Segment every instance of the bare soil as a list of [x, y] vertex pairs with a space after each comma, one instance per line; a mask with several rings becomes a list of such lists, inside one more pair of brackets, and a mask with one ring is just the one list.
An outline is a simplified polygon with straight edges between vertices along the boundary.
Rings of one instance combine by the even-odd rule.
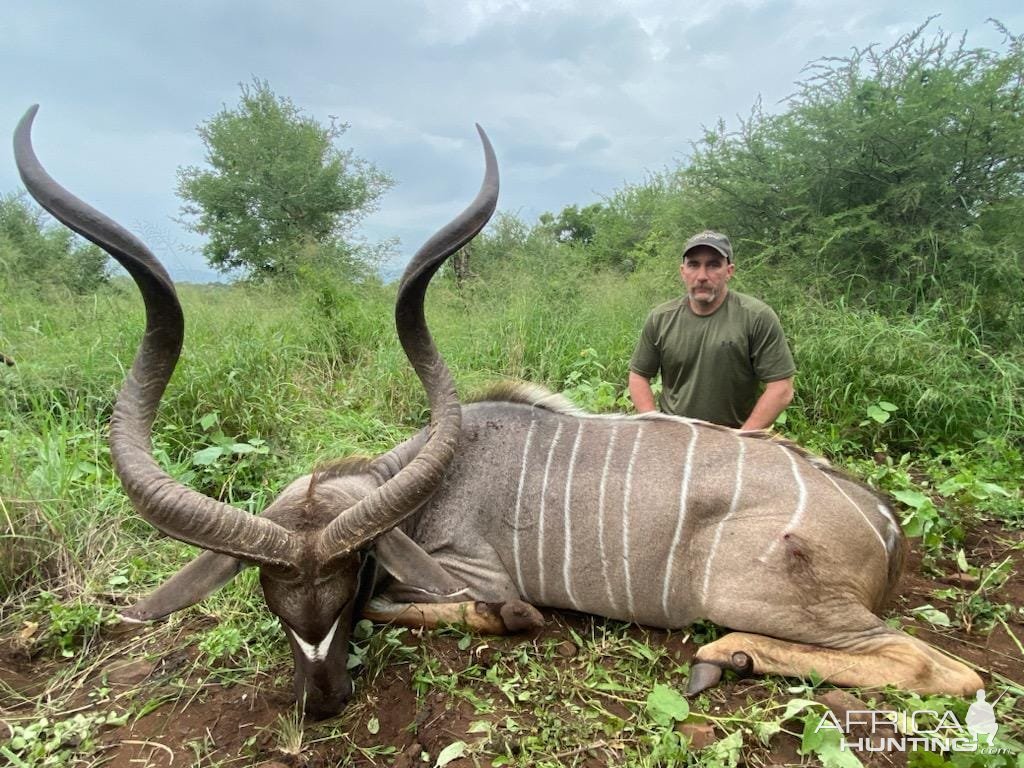
[[[265, 766], [432, 766], [443, 748], [459, 740], [474, 744], [488, 737], [470, 729], [475, 722], [502, 719], [501, 711], [480, 715], [465, 697], [453, 697], [437, 690], [416, 695], [410, 663], [391, 663], [368, 686], [364, 679], [341, 728], [337, 723], [313, 724], [289, 747], [289, 734], [297, 730], [289, 668], [265, 670], [236, 683], [213, 682], [198, 663], [195, 631], [210, 619], [185, 629], [159, 647], [129, 642], [115, 634], [104, 638], [98, 651], [103, 662], [80, 677], [79, 693], [69, 698], [68, 713], [106, 707], [143, 714], [121, 726], [106, 729], [75, 764], [130, 768], [200, 765]], [[924, 573], [920, 554], [912, 551], [898, 595], [887, 614], [900, 617], [908, 631], [980, 668], [989, 690], [1000, 691], [1009, 680], [1024, 688], [1024, 656], [1018, 643], [1024, 639], [1021, 611], [1015, 610], [1005, 627], [999, 623], [989, 632], [943, 629], [911, 618], [911, 609], [930, 603], [955, 619], [964, 601], [936, 598], [935, 591], [952, 585], [971, 590], [976, 585], [958, 575], [955, 563], [939, 563], [935, 573]], [[546, 627], [530, 635], [482, 639], [463, 651], [455, 634], [431, 634], [406, 640], [426, 647], [441, 668], [458, 672], [473, 664], [486, 668], [490, 657], [514, 653], [518, 645], [553, 642], [552, 669], [570, 675], [576, 673], [572, 630], [584, 636], [595, 619], [586, 616], [546, 613]], [[30, 656], [21, 637], [0, 637], [0, 724], [28, 719], [72, 662]], [[990, 601], [1024, 607], [1024, 533], [981, 523], [967, 536], [966, 553], [971, 565], [995, 565], [1010, 557], [1015, 571]], [[779, 693], [758, 679], [728, 679], [710, 694], [711, 711], [718, 717]], [[743, 759], [748, 766], [816, 764], [798, 753], [798, 736], [784, 729], [765, 746], [747, 738]], [[688, 663], [697, 647], [687, 635], [632, 627], [638, 639], [664, 651], [670, 665]], [[567, 765], [598, 766], [616, 763], [615, 736], [559, 752], [557, 762]], [[610, 715], [628, 722], [637, 712], [612, 696], [604, 704]], [[867, 765], [905, 765], [903, 755], [862, 755]], [[722, 737], [711, 725], [696, 723], [686, 735], [706, 741]], [[488, 758], [455, 758], [449, 766], [491, 765]], [[484, 752], [516, 751], [515, 743], [492, 744]], [[647, 691], [639, 691], [631, 698], [643, 700]]]

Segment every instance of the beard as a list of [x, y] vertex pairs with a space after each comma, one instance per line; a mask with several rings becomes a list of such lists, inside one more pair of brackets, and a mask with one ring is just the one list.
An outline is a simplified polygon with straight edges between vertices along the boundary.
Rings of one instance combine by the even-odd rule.
[[701, 304], [708, 305], [714, 304], [720, 294], [720, 290], [710, 287], [703, 287], [699, 288], [691, 288], [688, 293], [690, 300]]

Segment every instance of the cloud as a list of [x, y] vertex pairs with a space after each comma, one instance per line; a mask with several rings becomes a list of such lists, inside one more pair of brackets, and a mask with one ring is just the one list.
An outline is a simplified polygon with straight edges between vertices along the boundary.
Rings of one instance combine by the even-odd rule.
[[[121, 220], [168, 233], [164, 239], [188, 245], [174, 250], [184, 270], [203, 269], [195, 238], [175, 224], [174, 172], [178, 167], [203, 162], [195, 126], [238, 99], [238, 84], [259, 77], [320, 121], [335, 116], [352, 125], [341, 143], [393, 175], [398, 183], [365, 226], [370, 238], [400, 235], [405, 256], [476, 193], [482, 163], [473, 124], [483, 124], [495, 145], [503, 177], [501, 208], [529, 217], [570, 204], [584, 205], [685, 157], [703, 127], [723, 118], [734, 127], [761, 95], [767, 109], [781, 109], [808, 61], [874, 43], [886, 46], [939, 10], [943, 29], [971, 29], [970, 44], [998, 45], [1001, 38], [984, 20], [993, 15], [1020, 33], [1024, 15], [1019, 3], [997, 0], [980, 5], [941, 0], [908, 0], [899, 4], [877, 0], [756, 0], [749, 2], [614, 0], [599, 4], [577, 0], [383, 0], [370, 4], [317, 0], [298, 4], [275, 0], [187, 0], [171, 5], [113, 1], [101, 5], [42, 0], [5, 8], [0, 68], [5, 74], [5, 97], [0, 104], [0, 124], [12, 127], [30, 102], [43, 102], [36, 133], [40, 154], [59, 178]], [[0, 158], [0, 192], [20, 187], [11, 160]]]

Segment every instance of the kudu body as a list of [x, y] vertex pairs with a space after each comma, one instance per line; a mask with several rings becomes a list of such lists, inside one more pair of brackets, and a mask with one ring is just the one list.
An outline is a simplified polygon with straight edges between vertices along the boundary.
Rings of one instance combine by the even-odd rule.
[[529, 386], [506, 385], [488, 400], [460, 408], [448, 371], [435, 349], [423, 318], [423, 296], [430, 278], [445, 259], [475, 236], [493, 211], [497, 194], [497, 163], [483, 134], [488, 171], [476, 201], [418, 251], [400, 283], [395, 314], [399, 337], [430, 398], [432, 426], [375, 460], [342, 462], [295, 481], [257, 518], [182, 487], [154, 464], [149, 443], [154, 412], [176, 362], [182, 338], [181, 313], [170, 279], [153, 256], [128, 233], [57, 186], [38, 165], [28, 138], [34, 108], [21, 123], [14, 139], [19, 169], [31, 194], [61, 221], [105, 249], [128, 269], [144, 296], [148, 329], [131, 374], [119, 395], [110, 430], [115, 469], [139, 513], [166, 534], [209, 550], [124, 614], [127, 620], [152, 620], [193, 604], [232, 578], [245, 565], [258, 565], [267, 605], [281, 620], [294, 653], [296, 693], [313, 716], [339, 712], [352, 689], [344, 665], [364, 552], [374, 552], [373, 598], [363, 613], [377, 620], [421, 624], [460, 619], [487, 631], [514, 631], [541, 621], [532, 604], [565, 608], [666, 628], [682, 627], [702, 617], [737, 631], [699, 649], [690, 680], [691, 693], [716, 683], [723, 669], [820, 677], [840, 685], [876, 686], [890, 684], [922, 692], [971, 693], [983, 685], [975, 672], [915, 639], [887, 626], [875, 615], [898, 580], [905, 546], [898, 524], [883, 498], [790, 443], [690, 420], [657, 415], [628, 417], [584, 415], [559, 397]]

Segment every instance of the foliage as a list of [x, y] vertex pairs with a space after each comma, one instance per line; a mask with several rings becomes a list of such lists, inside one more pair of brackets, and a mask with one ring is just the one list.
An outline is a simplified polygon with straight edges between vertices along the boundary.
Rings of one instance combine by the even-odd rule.
[[892, 313], [934, 306], [983, 337], [997, 339], [1022, 328], [1019, 297], [1024, 289], [1024, 242], [1019, 229], [1007, 225], [1024, 211], [1024, 41], [1005, 30], [1005, 51], [970, 49], [941, 30], [928, 39], [925, 24], [883, 51], [870, 46], [845, 57], [816, 61], [781, 115], [766, 114], [758, 105], [736, 133], [712, 130], [696, 145], [691, 165], [679, 172], [687, 204], [695, 205], [709, 223], [728, 231], [752, 259], [810, 272], [818, 289], [862, 297]]
[[567, 206], [555, 217], [548, 213], [542, 214], [539, 218], [539, 222], [542, 226], [549, 227], [558, 242], [587, 245], [591, 243], [599, 227], [599, 220], [605, 208], [599, 203], [594, 203], [581, 209], [574, 205]]
[[29, 611], [47, 624], [38, 642], [57, 650], [63, 657], [70, 658], [80, 651], [89, 647], [101, 628], [116, 621], [111, 611], [89, 602], [62, 601], [54, 594], [43, 591], [29, 607]]
[[128, 715], [124, 713], [108, 712], [83, 713], [79, 712], [66, 719], [54, 720], [44, 717], [26, 724], [10, 726], [11, 736], [8, 743], [0, 746], [0, 756], [4, 756], [14, 768], [58, 768], [72, 763], [77, 756], [88, 755], [97, 747], [96, 735], [103, 729], [123, 725], [127, 722]]
[[607, 367], [599, 361], [597, 351], [592, 348], [581, 349], [579, 358], [565, 378], [561, 391], [583, 409], [592, 412], [609, 412], [622, 411], [630, 406], [629, 395], [621, 387], [607, 380], [606, 375]]
[[90, 293], [109, 280], [109, 262], [106, 254], [97, 247], [84, 241], [62, 225], [47, 222], [48, 216], [21, 192], [0, 196], [0, 285], [9, 284], [13, 290], [15, 286], [57, 287], [64, 288], [78, 294]]
[[652, 174], [644, 182], [626, 185], [600, 202], [578, 209], [575, 205], [566, 206], [556, 217], [549, 213], [542, 214], [536, 230], [561, 243], [581, 248], [581, 257], [590, 266], [632, 272], [654, 260], [662, 253], [673, 253], [677, 258], [679, 244], [694, 231], [704, 227], [699, 218], [684, 213], [680, 215], [675, 201], [680, 192], [677, 178], [667, 174]]
[[326, 126], [306, 115], [287, 98], [275, 95], [266, 81], [254, 80], [250, 85], [242, 84], [240, 102], [235, 109], [224, 109], [197, 129], [206, 147], [208, 168], [189, 167], [178, 170], [178, 193], [184, 202], [183, 213], [196, 218], [189, 226], [209, 238], [203, 252], [211, 266], [223, 272], [241, 269], [253, 280], [297, 275], [304, 265], [326, 265], [347, 275], [357, 271], [363, 255], [350, 237], [351, 228], [374, 207], [376, 200], [392, 183], [389, 177], [371, 164], [334, 145], [348, 127], [333, 120]]
[[1024, 213], [1024, 41], [1002, 27], [1004, 43], [1000, 50], [972, 49], [942, 30], [929, 36], [927, 22], [886, 49], [869, 46], [844, 57], [815, 61], [779, 113], [768, 112], [757, 102], [735, 131], [722, 122], [707, 128], [684, 164], [616, 191], [597, 204], [565, 207], [558, 215], [545, 214], [523, 240], [539, 235], [568, 248], [577, 264], [628, 272], [652, 270], [670, 279], [679, 260], [679, 246], [692, 232], [709, 227], [729, 232], [736, 248], [739, 273], [757, 282], [791, 282], [822, 302], [842, 301], [892, 317], [928, 311], [957, 334], [968, 334], [995, 346], [1018, 338], [1024, 330], [1024, 314], [1018, 297], [1024, 293], [1024, 237], [1016, 224]]

